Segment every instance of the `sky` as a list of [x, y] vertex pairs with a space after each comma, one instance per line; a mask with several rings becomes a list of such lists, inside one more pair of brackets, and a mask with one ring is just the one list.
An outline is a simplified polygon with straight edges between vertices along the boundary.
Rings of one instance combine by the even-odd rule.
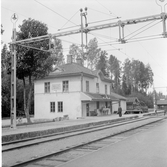
[[[8, 44], [11, 40], [13, 24], [11, 21], [11, 17], [15, 12], [18, 16], [18, 20], [16, 23], [16, 31], [19, 31], [18, 26], [22, 24], [23, 20], [30, 18], [43, 22], [48, 26], [48, 33], [54, 34], [59, 32], [68, 31], [80, 28], [81, 22], [80, 9], [82, 8], [84, 13], [87, 6], [87, 16], [88, 27], [108, 23], [118, 22], [119, 20], [123, 21], [129, 19], [133, 19], [160, 14], [167, 10], [166, 8], [162, 8], [156, 4], [161, 4], [160, 0], [150, 0], [1, 0], [1, 23], [5, 32], [1, 35], [1, 39], [4, 43]], [[133, 42], [128, 42], [124, 44], [117, 44], [112, 41], [118, 39], [119, 35], [118, 27], [88, 32], [88, 41], [96, 37], [100, 48], [107, 51], [108, 57], [112, 54], [123, 63], [126, 58], [142, 61], [145, 65], [149, 64], [154, 74], [154, 86], [156, 91], [167, 95], [167, 38], [157, 38], [156, 34], [162, 37], [163, 29], [162, 22], [156, 21], [148, 22], [125, 26], [124, 31], [125, 37], [133, 39], [134, 38]], [[76, 34], [58, 38], [62, 40], [63, 50], [64, 57], [69, 53], [69, 46], [73, 43], [81, 45], [81, 34]], [[154, 38], [150, 40], [144, 40], [145, 35]], [[86, 44], [85, 39], [84, 35], [84, 44]], [[153, 87], [148, 90], [152, 91]], [[167, 4], [167, 0], [163, 1]], [[85, 24], [85, 20], [83, 17], [83, 21]]]

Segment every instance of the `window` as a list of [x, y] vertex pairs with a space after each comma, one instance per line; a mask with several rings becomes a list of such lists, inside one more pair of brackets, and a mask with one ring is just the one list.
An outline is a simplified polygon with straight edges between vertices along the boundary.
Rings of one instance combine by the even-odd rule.
[[44, 85], [45, 89], [45, 93], [50, 93], [50, 82], [45, 82]]
[[107, 94], [107, 85], [105, 85], [105, 94]]
[[58, 112], [63, 112], [63, 102], [58, 102]]
[[68, 92], [69, 90], [69, 82], [67, 81], [63, 81], [63, 92]]
[[99, 83], [96, 83], [96, 93], [99, 93]]
[[50, 112], [55, 112], [55, 102], [50, 102]]
[[89, 81], [86, 81], [86, 92], [89, 92]]

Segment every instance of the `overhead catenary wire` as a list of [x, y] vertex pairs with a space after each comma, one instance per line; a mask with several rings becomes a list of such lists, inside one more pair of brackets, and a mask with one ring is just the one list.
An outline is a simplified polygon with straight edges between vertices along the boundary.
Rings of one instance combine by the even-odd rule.
[[153, 20], [153, 21], [147, 24], [133, 32], [125, 36], [125, 38], [126, 38], [131, 35], [139, 31], [149, 25], [155, 22], [155, 20]]
[[[72, 18], [77, 14], [78, 14], [79, 11], [77, 11], [71, 18], [67, 20], [67, 22], [58, 30], [62, 30], [62, 29], [67, 23], [71, 21]], [[75, 25], [78, 26], [80, 25]], [[67, 28], [66, 27], [66, 29], [67, 29]]]
[[43, 6], [54, 13], [66, 20], [70, 22], [75, 25], [76, 25], [74, 22], [70, 21], [65, 17], [52, 9], [48, 7], [42, 3], [36, 0], [33, 0]]
[[[29, 18], [31, 17], [21, 14], [23, 13], [17, 12], [15, 11], [7, 8], [3, 6], [0, 6], [6, 10], [13, 12], [24, 17], [25, 18]], [[58, 31], [58, 28], [53, 26], [54, 25], [47, 24], [47, 25], [55, 30], [56, 28]]]
[[95, 0], [97, 2], [104, 8], [111, 14], [117, 17], [119, 16], [116, 15], [112, 12], [106, 7], [101, 3], [99, 1]]
[[[90, 10], [95, 11], [102, 14], [106, 15], [111, 17], [113, 15], [106, 13], [105, 13], [95, 9], [89, 7]], [[117, 15], [115, 19], [121, 18], [122, 17], [117, 17]], [[114, 17], [115, 17], [115, 16], [114, 15]]]
[[141, 31], [138, 33], [134, 35], [128, 39], [127, 40], [131, 39], [136, 36], [143, 32], [156, 25], [160, 23], [161, 22], [163, 21], [161, 19], [159, 22], [155, 23], [155, 24], [150, 26], [142, 31]]
[[[129, 57], [126, 53], [122, 52], [120, 48], [117, 48], [111, 44], [107, 44], [107, 45], [112, 47], [116, 50], [117, 50], [121, 53], [130, 58], [132, 57]], [[105, 41], [98, 37], [97, 38], [105, 43]], [[92, 35], [94, 36], [95, 35], [91, 34]], [[95, 37], [96, 37], [97, 36], [95, 36]]]

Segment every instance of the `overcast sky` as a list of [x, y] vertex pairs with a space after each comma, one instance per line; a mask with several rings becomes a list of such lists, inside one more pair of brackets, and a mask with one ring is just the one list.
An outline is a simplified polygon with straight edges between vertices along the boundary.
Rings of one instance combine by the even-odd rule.
[[[11, 41], [11, 37], [13, 25], [11, 21], [11, 17], [15, 12], [18, 16], [18, 20], [16, 26], [17, 31], [19, 31], [18, 25], [21, 25], [23, 20], [30, 18], [41, 21], [47, 25], [49, 29], [48, 32], [51, 33], [56, 33], [62, 31], [66, 31], [80, 28], [79, 25], [81, 24], [80, 9], [87, 7], [87, 18], [89, 26], [100, 25], [106, 23], [113, 22], [117, 22], [118, 20], [122, 20], [139, 18], [159, 14], [162, 12], [160, 6], [158, 6], [155, 0], [1, 0], [1, 23], [5, 31], [1, 37], [1, 39], [4, 43], [8, 43]], [[151, 67], [154, 74], [154, 85], [156, 90], [162, 92], [167, 95], [167, 38], [157, 38], [153, 35], [160, 35], [163, 33], [162, 22], [156, 21], [151, 22], [141, 23], [135, 25], [125, 26], [125, 34], [128, 38], [140, 38], [140, 42], [134, 39], [134, 42], [130, 42], [125, 44], [116, 44], [110, 42], [114, 40], [119, 37], [118, 28], [111, 28], [95, 31], [90, 32], [88, 35], [88, 41], [96, 36], [100, 49], [108, 51], [108, 58], [111, 54], [117, 57], [122, 63], [127, 58], [132, 59], [139, 60], [146, 64], [150, 64]], [[60, 38], [62, 42], [64, 50], [64, 56], [68, 55], [69, 47], [72, 43], [81, 44], [80, 34], [76, 35], [72, 35]], [[157, 39], [147, 40], [141, 40], [145, 36], [154, 37]], [[140, 33], [137, 35], [133, 34], [133, 32]], [[101, 21], [103, 20], [107, 20], [110, 19], [110, 21]], [[144, 31], [141, 33], [139, 32]], [[85, 44], [85, 37], [84, 42]]]

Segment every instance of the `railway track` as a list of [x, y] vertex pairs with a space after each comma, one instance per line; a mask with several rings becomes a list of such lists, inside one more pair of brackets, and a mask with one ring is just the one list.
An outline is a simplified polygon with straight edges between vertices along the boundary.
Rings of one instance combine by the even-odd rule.
[[[51, 164], [49, 163], [54, 164], [53, 166], [59, 165], [66, 162], [76, 158], [76, 157], [81, 156], [90, 151], [99, 149], [106, 146], [107, 142], [108, 144], [115, 143], [115, 141], [121, 141], [118, 139], [125, 139], [121, 137], [118, 136], [124, 134], [126, 130], [127, 135], [128, 134], [133, 134], [140, 131], [142, 129], [138, 129], [145, 126], [149, 127], [148, 126], [151, 124], [155, 123], [155, 122], [163, 120], [163, 118], [155, 118], [157, 119], [151, 118], [144, 118], [146, 119], [135, 120], [122, 123], [119, 123], [119, 125], [113, 125], [109, 127], [109, 126], [105, 128], [99, 127], [102, 129], [92, 129], [88, 132], [84, 132], [79, 134], [72, 134], [72, 136], [64, 136], [64, 140], [61, 138], [57, 138], [58, 142], [62, 141], [62, 143], [68, 138], [76, 138], [76, 135], [81, 136], [90, 134], [89, 135], [88, 140], [84, 140], [80, 142], [72, 143], [68, 146], [62, 148], [45, 154], [46, 155], [39, 155], [32, 157], [30, 158], [32, 159], [18, 161], [14, 164], [7, 166], [33, 166], [31, 165], [40, 167], [39, 166], [46, 163]], [[110, 132], [111, 129], [116, 129], [117, 127], [117, 132]], [[19, 149], [20, 152], [21, 147], [15, 147], [15, 149]], [[122, 126], [126, 126], [122, 131], [120, 127], [124, 127]], [[137, 124], [132, 126], [134, 127], [132, 128], [131, 124]], [[100, 142], [101, 146], [100, 146], [98, 145], [100, 144], [95, 142]], [[111, 139], [108, 138], [112, 138], [111, 141], [106, 141]], [[39, 146], [41, 144], [37, 143], [35, 143]], [[152, 122], [148, 120], [153, 119]], [[96, 137], [90, 137], [91, 135]], [[53, 141], [55, 142], [50, 144], [53, 144], [57, 141]], [[61, 157], [66, 157], [66, 159], [65, 159]], [[100, 133], [101, 133], [100, 135], [96, 135]], [[22, 147], [22, 148], [26, 149], [23, 147]], [[116, 128], [111, 128], [114, 127]], [[102, 133], [103, 130], [104, 132]]]
[[89, 133], [106, 129], [113, 128], [119, 126], [128, 124], [133, 123], [138, 121], [142, 121], [148, 119], [149, 119], [149, 117], [145, 117], [143, 118], [137, 118], [134, 120], [126, 120], [118, 122], [107, 124], [91, 127], [81, 129], [65, 132], [60, 133], [56, 134], [52, 134], [50, 135], [37, 137], [26, 139], [15, 141], [2, 143], [2, 152], [6, 152], [9, 151], [26, 147], [32, 146], [38, 144], [47, 142], [51, 141], [60, 140], [66, 138], [75, 136], [80, 135], [87, 133]]

